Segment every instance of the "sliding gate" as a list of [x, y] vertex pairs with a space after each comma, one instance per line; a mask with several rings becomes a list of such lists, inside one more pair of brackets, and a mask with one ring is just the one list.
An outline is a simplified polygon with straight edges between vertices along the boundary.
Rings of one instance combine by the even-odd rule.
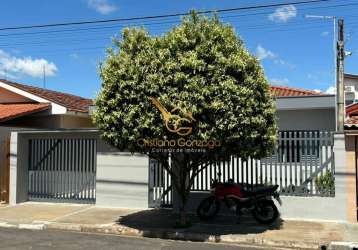
[[48, 138], [44, 139], [29, 139], [29, 155], [28, 196], [29, 200], [34, 201], [51, 201], [89, 203], [95, 203], [96, 195], [96, 139], [85, 139], [81, 138], [77, 139], [67, 139], [61, 138], [59, 139]]

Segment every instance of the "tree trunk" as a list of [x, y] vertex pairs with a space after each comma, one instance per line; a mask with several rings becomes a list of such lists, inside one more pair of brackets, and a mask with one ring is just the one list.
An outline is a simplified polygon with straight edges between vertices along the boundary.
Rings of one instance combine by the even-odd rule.
[[180, 207], [179, 218], [179, 226], [184, 227], [188, 225], [189, 223], [189, 221], [187, 217], [186, 208], [186, 204], [182, 204]]
[[189, 192], [187, 192], [189, 183], [189, 172], [187, 168], [187, 163], [186, 165], [184, 154], [182, 153], [175, 153], [177, 154], [173, 154], [172, 161], [173, 166], [173, 170], [175, 173], [174, 179], [175, 193], [176, 191], [180, 200], [179, 211], [179, 219], [177, 225], [177, 226], [182, 227], [187, 227], [190, 223], [187, 217], [186, 208], [189, 196]]

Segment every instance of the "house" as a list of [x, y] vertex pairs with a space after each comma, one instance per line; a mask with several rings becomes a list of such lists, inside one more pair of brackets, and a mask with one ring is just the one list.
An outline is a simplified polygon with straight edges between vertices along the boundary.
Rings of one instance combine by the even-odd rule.
[[8, 182], [9, 170], [9, 143], [10, 133], [13, 131], [41, 129], [65, 129], [94, 128], [89, 113], [89, 106], [92, 105], [92, 100], [73, 95], [13, 82], [6, 80], [0, 80], [0, 202], [4, 201], [8, 201], [8, 191], [9, 187]]
[[[36, 122], [44, 118], [52, 127], [44, 131], [28, 131], [13, 133], [11, 139], [10, 203], [14, 204], [28, 200], [89, 203], [104, 206], [135, 208], [147, 208], [149, 204], [160, 205], [164, 197], [168, 205], [175, 204], [174, 192], [165, 192], [169, 186], [168, 176], [160, 166], [144, 155], [121, 152], [107, 145], [99, 139], [99, 133], [93, 129], [83, 130], [61, 130], [61, 128], [80, 128], [82, 119], [89, 121], [88, 109], [93, 101], [66, 94], [18, 84], [2, 81], [3, 93], [16, 96], [19, 100], [11, 104], [38, 105], [37, 109], [30, 109], [29, 113], [19, 112], [17, 117], [3, 122], [8, 125], [42, 127]], [[219, 166], [226, 174], [234, 174], [249, 181], [256, 180], [278, 183], [288, 192], [284, 199], [283, 215], [287, 217], [301, 216], [308, 219], [346, 220], [346, 206], [336, 206], [336, 204], [344, 204], [349, 198], [341, 194], [346, 192], [345, 186], [336, 191], [336, 197], [320, 197], [314, 182], [315, 178], [329, 169], [333, 172], [335, 159], [341, 159], [341, 156], [333, 154], [334, 147], [333, 132], [335, 128], [335, 96], [308, 90], [279, 86], [271, 86], [271, 91], [276, 101], [278, 126], [280, 131], [280, 146], [271, 157], [239, 165], [236, 160], [231, 161], [232, 166], [226, 163]], [[305, 186], [301, 195], [306, 195], [307, 190], [312, 193], [311, 197], [290, 196], [290, 188]], [[194, 185], [207, 191], [207, 184], [202, 179]], [[63, 122], [67, 119], [73, 119], [73, 123]], [[233, 171], [227, 171], [227, 167], [232, 167]], [[345, 167], [340, 164], [340, 172]], [[346, 178], [345, 174], [336, 178]], [[91, 124], [85, 123], [89, 128]]]
[[0, 80], [0, 126], [4, 127], [31, 128], [61, 129], [66, 128], [91, 128], [93, 125], [89, 113], [89, 106], [93, 104], [93, 100], [65, 93], [13, 82], [6, 80]]
[[278, 127], [281, 131], [304, 130], [312, 130], [335, 131], [335, 96], [330, 94], [326, 94], [314, 91], [282, 86], [271, 86], [271, 91], [276, 101]]

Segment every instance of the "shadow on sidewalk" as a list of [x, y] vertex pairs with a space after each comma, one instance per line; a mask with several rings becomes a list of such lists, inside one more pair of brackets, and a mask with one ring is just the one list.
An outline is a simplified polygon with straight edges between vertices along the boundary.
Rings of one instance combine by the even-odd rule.
[[233, 216], [218, 216], [214, 219], [209, 221], [200, 221], [196, 215], [189, 215], [190, 219], [193, 224], [192, 227], [184, 229], [175, 229], [174, 224], [178, 217], [177, 215], [173, 214], [171, 210], [167, 209], [154, 209], [152, 210], [145, 210], [120, 217], [116, 222], [121, 225], [144, 231], [159, 231], [168, 233], [175, 232], [197, 233], [217, 236], [221, 235], [238, 234], [258, 234], [270, 230], [277, 230], [281, 228], [283, 222], [280, 218], [274, 223], [270, 225], [265, 225], [257, 223], [251, 216], [242, 216], [238, 221], [238, 218]]

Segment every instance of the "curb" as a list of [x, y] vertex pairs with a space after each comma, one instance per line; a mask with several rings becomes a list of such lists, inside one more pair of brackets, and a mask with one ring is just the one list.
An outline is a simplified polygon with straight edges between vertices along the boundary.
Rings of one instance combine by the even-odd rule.
[[[56, 230], [77, 232], [86, 233], [105, 234], [140, 237], [155, 238], [174, 240], [189, 241], [197, 242], [218, 243], [241, 244], [272, 247], [283, 247], [297, 249], [318, 249], [322, 245], [328, 245], [328, 243], [321, 244], [317, 242], [285, 241], [266, 239], [262, 237], [259, 238], [255, 235], [213, 235], [202, 233], [193, 233], [180, 230], [173, 230], [169, 231], [153, 229], [141, 230], [131, 228], [113, 223], [109, 224], [98, 224], [94, 225], [84, 224], [59, 223], [55, 222], [48, 222], [40, 224], [10, 224], [6, 222], [0, 222], [0, 227], [7, 228], [13, 228], [35, 230]], [[328, 248], [334, 250], [341, 250], [350, 249], [352, 248]]]
[[331, 242], [328, 249], [331, 250], [358, 250], [358, 243], [350, 242], [345, 242], [341, 241], [343, 242]]
[[106, 234], [141, 237], [166, 239], [197, 242], [220, 243], [243, 244], [274, 247], [290, 247], [296, 249], [317, 249], [321, 244], [314, 242], [277, 241], [263, 238], [258, 238], [254, 235], [249, 236], [225, 235], [214, 235], [199, 233], [184, 232], [180, 230], [164, 231], [166, 230], [139, 230], [115, 224], [106, 224], [88, 225], [84, 224], [80, 225], [76, 224], [58, 223], [52, 223], [44, 226], [44, 229], [55, 230], [59, 230], [79, 232], [87, 233]]

